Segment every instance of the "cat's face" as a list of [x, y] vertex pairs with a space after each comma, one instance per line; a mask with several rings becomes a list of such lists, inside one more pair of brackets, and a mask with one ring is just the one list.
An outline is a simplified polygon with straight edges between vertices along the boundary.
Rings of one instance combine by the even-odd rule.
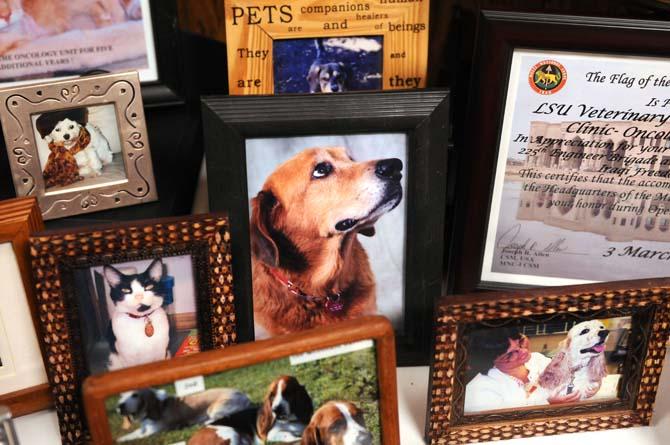
[[144, 272], [137, 274], [124, 274], [112, 266], [105, 265], [103, 269], [105, 278], [111, 287], [110, 296], [118, 311], [139, 316], [145, 315], [162, 306], [164, 299], [161, 289], [163, 288], [160, 283], [163, 277], [163, 264], [161, 259], [155, 259]]

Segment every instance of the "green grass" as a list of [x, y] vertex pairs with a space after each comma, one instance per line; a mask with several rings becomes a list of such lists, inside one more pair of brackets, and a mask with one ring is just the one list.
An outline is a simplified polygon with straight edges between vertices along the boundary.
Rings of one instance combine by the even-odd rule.
[[[245, 392], [254, 403], [260, 403], [270, 384], [276, 377], [283, 374], [295, 376], [306, 388], [314, 403], [315, 409], [331, 400], [347, 400], [353, 402], [364, 412], [366, 425], [372, 434], [374, 444], [380, 444], [380, 424], [378, 402], [378, 388], [375, 349], [372, 348], [301, 364], [292, 367], [287, 358], [250, 367], [233, 370], [205, 377], [206, 388], [225, 387], [236, 388]], [[147, 438], [126, 443], [136, 445], [146, 445], [169, 444], [186, 440], [200, 427], [196, 427], [157, 434]], [[139, 427], [139, 424], [134, 424], [132, 428], [125, 431], [121, 428], [122, 418], [114, 411], [119, 397], [110, 397], [106, 403], [112, 437], [117, 438]], [[174, 395], [174, 385], [166, 385], [159, 387]]]

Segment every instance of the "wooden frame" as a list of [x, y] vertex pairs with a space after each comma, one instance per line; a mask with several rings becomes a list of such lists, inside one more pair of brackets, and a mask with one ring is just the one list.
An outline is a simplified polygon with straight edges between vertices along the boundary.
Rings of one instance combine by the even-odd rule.
[[[18, 198], [4, 201], [0, 205], [0, 243], [11, 243], [16, 257], [22, 280], [22, 285], [26, 294], [28, 307], [30, 311], [32, 325], [37, 333], [37, 320], [35, 316], [34, 289], [31, 273], [28, 239], [31, 233], [43, 229], [43, 223], [35, 198]], [[38, 385], [21, 389], [13, 392], [0, 395], [0, 404], [7, 405], [15, 417], [48, 408], [53, 403], [48, 383], [44, 382]], [[10, 304], [10, 300], [3, 303]], [[36, 340], [38, 335], [34, 334]]]
[[88, 378], [84, 385], [84, 394], [87, 416], [91, 425], [92, 440], [100, 445], [113, 443], [110, 430], [105, 403], [108, 397], [125, 391], [170, 383], [191, 377], [203, 376], [262, 363], [312, 351], [335, 347], [364, 340], [374, 340], [379, 392], [379, 415], [381, 423], [381, 443], [391, 445], [399, 444], [395, 355], [393, 328], [387, 320], [379, 315], [341, 323], [332, 327], [324, 327], [276, 338], [231, 347], [221, 351], [211, 351], [188, 357], [178, 358], [166, 363], [136, 368]]
[[[479, 21], [477, 42], [472, 73], [467, 126], [460, 137], [469, 147], [463, 151], [458, 180], [459, 195], [457, 232], [464, 233], [451, 255], [454, 293], [462, 293], [487, 289], [524, 288], [529, 285], [482, 281], [482, 270], [495, 177], [499, 147], [505, 111], [505, 103], [513, 53], [517, 49], [600, 53], [604, 54], [667, 57], [667, 48], [670, 41], [670, 28], [667, 23], [598, 17], [581, 17], [493, 11], [483, 11]], [[562, 102], [554, 96], [547, 98], [547, 102]], [[502, 73], [493, 79], [488, 75], [492, 72]]]
[[[203, 119], [207, 160], [210, 209], [229, 211], [233, 222], [235, 276], [240, 290], [246, 295], [252, 296], [252, 287], [247, 174], [245, 157], [247, 139], [257, 138], [320, 135], [353, 135], [397, 132], [407, 134], [407, 158], [409, 166], [402, 172], [409, 177], [404, 197], [407, 201], [405, 254], [404, 321], [402, 332], [397, 333], [398, 358], [401, 365], [426, 364], [428, 360], [428, 347], [430, 311], [433, 299], [441, 292], [447, 171], [447, 155], [449, 144], [449, 92], [445, 90], [430, 91], [365, 93], [309, 96], [302, 95], [241, 97], [210, 97], [203, 99]], [[238, 306], [245, 330], [240, 332], [241, 339], [252, 339], [253, 314], [252, 301], [249, 297]]]
[[75, 270], [108, 264], [178, 255], [191, 255], [194, 267], [192, 273], [195, 286], [201, 349], [221, 348], [237, 342], [237, 329], [230, 246], [230, 227], [226, 216], [202, 215], [182, 218], [162, 219], [89, 229], [82, 231], [54, 231], [37, 234], [30, 239], [40, 330], [40, 339], [45, 352], [45, 359], [49, 364], [47, 370], [59, 417], [62, 439], [67, 443], [83, 441], [87, 436], [81, 396], [81, 384], [89, 372], [86, 363], [78, 305], [73, 283]]
[[[425, 434], [431, 443], [467, 443], [544, 435], [648, 425], [651, 419], [654, 402], [665, 355], [670, 325], [670, 279], [653, 279], [575, 286], [443, 297], [437, 304], [429, 396], [430, 400]], [[497, 327], [562, 319], [577, 320], [631, 316], [630, 338], [637, 339], [632, 345], [629, 341], [622, 374], [624, 383], [619, 385], [616, 399], [612, 400], [507, 409], [478, 414], [464, 414], [465, 378], [468, 360], [467, 341], [469, 331], [481, 327]]]
[[[0, 101], [3, 105], [0, 116], [10, 159], [15, 189], [20, 196], [37, 196], [44, 219], [51, 219], [154, 201], [158, 200], [140, 90], [140, 83], [136, 72], [87, 77], [44, 84], [7, 89], [0, 92]], [[61, 189], [55, 191], [45, 176], [55, 150], [45, 148], [41, 150], [35, 126], [39, 126], [39, 118], [34, 122], [34, 115], [47, 117], [50, 112], [86, 110], [85, 126], [80, 124], [90, 132], [88, 121], [89, 110], [99, 107], [106, 107], [112, 104], [114, 108], [112, 115], [115, 123], [107, 134], [97, 131], [98, 135], [91, 135], [93, 141], [100, 135], [107, 140], [107, 145], [113, 151], [120, 150], [120, 161], [125, 180], [79, 186], [87, 180], [94, 181], [97, 177], [90, 173], [84, 173], [83, 167], [79, 165], [76, 175], [80, 179], [58, 176], [53, 179]], [[40, 134], [43, 141], [50, 140], [52, 132], [51, 128]], [[110, 143], [118, 137], [119, 147]], [[105, 172], [104, 164], [99, 172]]]
[[[353, 5], [340, 1], [295, 1], [290, 4], [278, 5], [272, 0], [253, 1], [245, 0], [225, 0], [225, 20], [228, 61], [229, 92], [233, 95], [332, 92], [320, 85], [315, 77], [309, 82], [308, 77], [319, 76], [310, 69], [315, 60], [340, 63], [339, 71], [345, 73], [341, 83], [344, 89], [335, 91], [411, 89], [425, 87], [428, 61], [429, 2]], [[349, 63], [343, 55], [346, 51], [346, 45], [334, 46], [332, 52], [326, 51], [324, 43], [319, 43], [323, 49], [314, 51], [315, 40], [346, 37], [367, 38], [367, 50], [355, 49], [357, 64]], [[353, 72], [366, 55], [379, 54], [379, 66], [366, 74]], [[283, 53], [290, 55], [289, 69], [277, 80], [279, 62], [277, 46], [285, 43], [290, 48]], [[372, 17], [385, 19], [373, 23]], [[296, 40], [302, 41], [296, 49]]]

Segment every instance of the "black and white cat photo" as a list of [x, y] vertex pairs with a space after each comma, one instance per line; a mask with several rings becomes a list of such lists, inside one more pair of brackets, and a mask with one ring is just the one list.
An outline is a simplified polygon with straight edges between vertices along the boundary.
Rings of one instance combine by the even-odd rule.
[[108, 370], [114, 370], [162, 360], [169, 358], [170, 326], [167, 314], [163, 306], [165, 299], [165, 290], [162, 283], [165, 274], [163, 260], [155, 259], [143, 273], [126, 274], [110, 265], [105, 265], [103, 269], [104, 277], [110, 287], [110, 297], [115, 310], [110, 314], [110, 329], [108, 334], [111, 352], [109, 357]]

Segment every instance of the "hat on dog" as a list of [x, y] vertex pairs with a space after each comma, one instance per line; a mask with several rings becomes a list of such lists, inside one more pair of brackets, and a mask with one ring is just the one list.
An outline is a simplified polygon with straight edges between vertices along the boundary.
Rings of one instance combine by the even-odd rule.
[[75, 109], [61, 110], [41, 114], [37, 119], [35, 124], [37, 130], [41, 136], [43, 138], [52, 132], [56, 125], [61, 121], [67, 119], [75, 121], [84, 127], [88, 121], [88, 108], [73, 108]]

